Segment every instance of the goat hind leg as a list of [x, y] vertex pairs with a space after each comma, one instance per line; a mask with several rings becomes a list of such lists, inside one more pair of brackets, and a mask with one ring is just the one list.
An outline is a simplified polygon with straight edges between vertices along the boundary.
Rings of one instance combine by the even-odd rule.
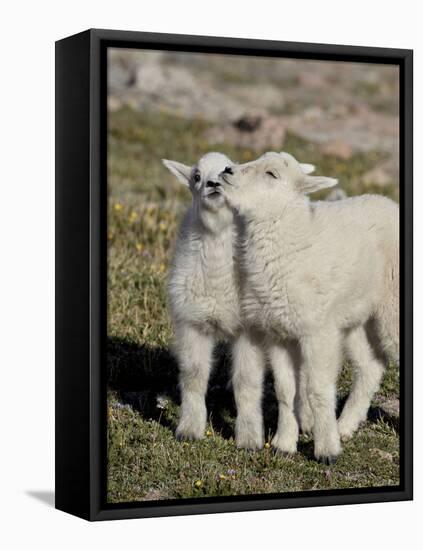
[[384, 369], [383, 364], [375, 356], [369, 343], [364, 326], [359, 326], [348, 333], [345, 340], [347, 354], [353, 363], [354, 369], [354, 377], [352, 389], [338, 421], [338, 427], [341, 438], [345, 440], [349, 439], [358, 428], [361, 422], [366, 420], [369, 407], [374, 394], [378, 390]]

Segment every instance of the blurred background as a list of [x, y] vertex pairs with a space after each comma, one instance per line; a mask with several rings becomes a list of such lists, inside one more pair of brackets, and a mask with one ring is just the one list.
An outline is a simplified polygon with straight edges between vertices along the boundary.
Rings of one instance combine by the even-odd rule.
[[[349, 161], [356, 155], [361, 155], [362, 164], [340, 182], [354, 194], [354, 188], [396, 186], [398, 182], [399, 98], [399, 67], [386, 65], [198, 54], [125, 50], [111, 50], [109, 56], [109, 109], [112, 114], [111, 139], [117, 134], [119, 123], [127, 123], [128, 109], [136, 122], [149, 122], [154, 128], [153, 115], [157, 123], [157, 140], [163, 142], [156, 156], [164, 150], [184, 157], [177, 160], [193, 162], [205, 147], [232, 151], [240, 162], [268, 150], [294, 149], [302, 157], [298, 160], [311, 162], [311, 156], [333, 172], [326, 175], [347, 175], [343, 170], [343, 161]], [[139, 138], [140, 149], [134, 158], [142, 162], [145, 155], [150, 153], [148, 140], [143, 144], [142, 134]], [[116, 181], [112, 173], [111, 188], [128, 182]], [[304, 140], [307, 146], [304, 151], [298, 149], [298, 140]], [[324, 157], [332, 157], [338, 161], [334, 166]], [[141, 176], [138, 172], [137, 188], [142, 189]], [[182, 138], [181, 149], [177, 143], [178, 137]], [[198, 144], [186, 142], [187, 136]], [[166, 126], [166, 116], [173, 124]], [[395, 188], [390, 191], [395, 197]], [[154, 156], [147, 161], [154, 162]]]
[[[210, 384], [208, 404], [210, 415], [209, 436], [203, 442], [184, 444], [176, 441], [173, 434], [178, 415], [177, 368], [169, 350], [173, 336], [166, 305], [166, 275], [180, 219], [190, 201], [190, 194], [161, 164], [162, 157], [192, 164], [210, 150], [221, 151], [237, 162], [249, 161], [270, 150], [291, 152], [299, 161], [316, 164], [316, 173], [339, 178], [339, 187], [315, 197], [332, 199], [370, 192], [383, 194], [399, 200], [399, 69], [395, 66], [370, 64], [114, 49], [108, 49], [108, 188], [109, 196], [108, 241], [109, 501], [121, 501], [171, 498], [397, 484], [399, 479], [398, 414], [398, 371], [391, 365], [370, 411], [370, 421], [345, 448], [338, 464], [329, 471], [312, 461], [312, 441], [301, 440], [299, 455], [289, 460], [265, 450], [255, 457], [235, 449], [232, 438], [235, 414], [231, 392], [228, 388], [229, 359], [223, 347], [218, 350], [215, 373]], [[266, 428], [269, 440], [275, 428], [277, 413], [271, 380], [266, 381]], [[347, 395], [351, 382], [351, 367], [345, 364], [339, 384], [340, 403]]]

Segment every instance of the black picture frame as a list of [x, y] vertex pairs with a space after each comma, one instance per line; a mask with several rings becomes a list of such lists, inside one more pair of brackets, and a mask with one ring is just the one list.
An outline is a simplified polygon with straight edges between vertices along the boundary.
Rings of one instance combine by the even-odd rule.
[[[413, 422], [412, 365], [413, 336], [412, 317], [412, 247], [413, 63], [413, 50], [284, 42], [91, 29], [56, 42], [56, 393], [56, 508], [89, 520], [99, 520], [331, 505], [408, 500], [412, 499]], [[390, 64], [398, 65], [400, 70], [400, 188], [401, 272], [400, 453], [400, 485], [395, 487], [298, 492], [290, 494], [189, 499], [111, 505], [106, 502], [106, 355], [107, 209], [107, 47], [184, 51]]]

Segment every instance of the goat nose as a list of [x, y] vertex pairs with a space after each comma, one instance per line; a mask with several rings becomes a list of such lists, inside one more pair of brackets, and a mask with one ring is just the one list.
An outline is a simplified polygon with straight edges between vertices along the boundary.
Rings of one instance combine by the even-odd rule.
[[227, 166], [227, 168], [226, 166], [223, 172], [224, 174], [228, 174], [233, 175], [233, 171], [231, 167]]
[[220, 186], [220, 183], [212, 181], [209, 180], [208, 182], [207, 180], [206, 187], [210, 187], [215, 188]]

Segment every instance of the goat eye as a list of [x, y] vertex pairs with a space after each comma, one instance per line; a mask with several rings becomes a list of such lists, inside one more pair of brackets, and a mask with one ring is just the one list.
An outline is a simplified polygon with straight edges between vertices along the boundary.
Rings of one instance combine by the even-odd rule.
[[268, 175], [275, 179], [277, 179], [277, 177], [274, 173], [270, 171], [266, 171], [266, 175]]
[[194, 176], [194, 182], [198, 183], [201, 179], [201, 175], [198, 173], [197, 172]]

